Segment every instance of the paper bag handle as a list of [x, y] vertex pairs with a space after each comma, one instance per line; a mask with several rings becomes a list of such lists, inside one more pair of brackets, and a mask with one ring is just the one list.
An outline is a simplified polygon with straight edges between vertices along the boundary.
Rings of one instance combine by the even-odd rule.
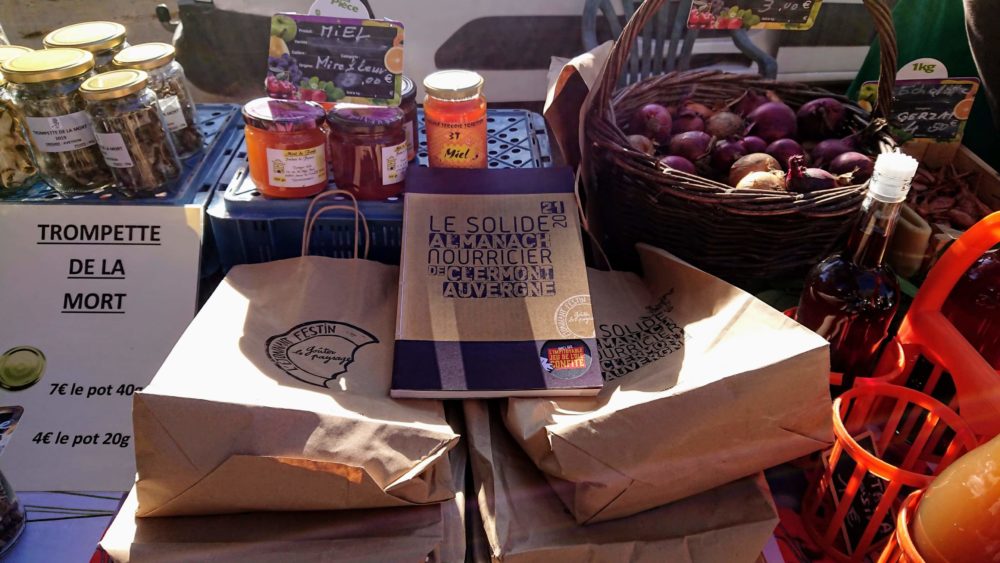
[[[311, 239], [317, 220], [326, 212], [332, 210], [342, 210], [353, 211], [355, 220], [354, 239], [354, 251], [353, 255], [355, 259], [359, 258], [359, 223], [364, 226], [365, 241], [363, 258], [367, 259], [370, 247], [370, 231], [366, 216], [360, 209], [356, 197], [349, 191], [338, 189], [326, 191], [316, 196], [310, 203], [306, 213], [302, 241], [301, 256], [308, 255]], [[323, 206], [314, 212], [313, 211], [318, 202], [333, 195], [345, 195], [352, 200], [353, 205], [335, 204]]]

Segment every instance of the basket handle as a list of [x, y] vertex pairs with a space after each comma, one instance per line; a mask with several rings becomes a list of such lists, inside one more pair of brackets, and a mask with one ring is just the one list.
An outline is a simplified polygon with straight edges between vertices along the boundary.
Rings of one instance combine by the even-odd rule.
[[877, 101], [871, 112], [871, 117], [889, 119], [894, 98], [893, 94], [898, 66], [898, 49], [892, 13], [884, 0], [862, 0], [873, 21], [878, 36], [880, 53], [880, 69]]
[[[364, 256], [367, 260], [370, 246], [370, 231], [366, 216], [360, 209], [358, 202], [354, 194], [348, 191], [339, 189], [332, 189], [318, 195], [310, 202], [305, 215], [301, 252], [302, 257], [308, 255], [312, 233], [318, 220], [325, 212], [333, 210], [345, 210], [354, 212], [355, 225], [354, 236], [354, 259], [359, 258], [359, 223], [363, 225], [365, 235]], [[318, 202], [333, 195], [345, 195], [352, 200], [353, 205], [335, 204], [322, 206], [314, 213], [313, 211]]]

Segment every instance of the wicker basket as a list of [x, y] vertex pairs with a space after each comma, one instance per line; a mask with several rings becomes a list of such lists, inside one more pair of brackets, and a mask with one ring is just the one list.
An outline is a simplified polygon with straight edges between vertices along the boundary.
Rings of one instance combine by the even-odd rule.
[[[643, 105], [654, 101], [668, 106], [689, 99], [709, 104], [734, 99], [748, 89], [773, 91], [794, 108], [816, 97], [829, 96], [848, 102], [845, 98], [814, 87], [716, 71], [675, 72], [643, 80], [614, 93], [614, 86], [637, 36], [649, 19], [659, 10], [664, 0], [646, 0], [633, 16], [615, 44], [599, 82], [585, 102], [581, 132], [582, 161], [588, 226], [616, 268], [636, 267], [635, 244], [642, 241], [663, 248], [713, 274], [737, 283], [801, 274], [834, 250], [851, 226], [865, 194], [864, 184], [804, 194], [736, 189], [722, 183], [665, 168], [654, 158], [631, 148], [622, 129], [629, 117]], [[882, 50], [882, 69], [878, 103], [871, 116], [851, 103], [852, 127], [873, 154], [895, 146], [886, 133], [883, 118], [891, 104], [896, 61], [896, 51], [891, 15], [881, 0], [864, 0], [875, 21]]]

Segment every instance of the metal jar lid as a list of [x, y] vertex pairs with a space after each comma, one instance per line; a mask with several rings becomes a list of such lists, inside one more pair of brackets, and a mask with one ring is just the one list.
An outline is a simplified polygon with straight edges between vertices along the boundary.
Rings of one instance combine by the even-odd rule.
[[326, 113], [322, 106], [316, 102], [292, 100], [283, 100], [268, 98], [258, 98], [244, 105], [242, 112], [245, 123], [249, 126], [266, 131], [281, 131], [286, 132], [316, 129], [324, 122]]
[[119, 68], [127, 68], [143, 70], [155, 69], [167, 65], [175, 59], [175, 50], [172, 45], [158, 42], [152, 42], [130, 46], [124, 49], [114, 57], [113, 64]]
[[87, 100], [105, 100], [118, 99], [140, 91], [148, 85], [148, 74], [142, 70], [126, 69], [102, 73], [87, 79], [80, 87], [79, 91], [82, 97]]
[[55, 48], [28, 52], [6, 61], [0, 64], [0, 71], [8, 81], [16, 83], [36, 83], [80, 76], [90, 71], [94, 66], [94, 58], [92, 54], [83, 50], [71, 48]]
[[401, 103], [416, 102], [416, 88], [414, 82], [410, 78], [403, 76], [402, 80]]
[[[26, 47], [11, 45], [0, 45], [0, 64], [23, 54], [34, 51], [33, 49]], [[1, 87], [7, 84], [6, 79], [0, 74], [0, 87]]]
[[43, 39], [43, 43], [46, 48], [67, 47], [72, 47], [86, 50], [94, 53], [111, 49], [123, 43], [126, 38], [126, 28], [119, 23], [106, 21], [92, 21], [79, 23], [67, 26], [54, 30]]
[[341, 132], [349, 134], [379, 134], [396, 127], [401, 128], [405, 115], [403, 111], [397, 107], [372, 106], [345, 103], [336, 105], [327, 116], [327, 121], [331, 127]]
[[435, 72], [429, 75], [424, 79], [423, 84], [427, 94], [438, 99], [454, 101], [470, 99], [480, 95], [483, 89], [484, 81], [483, 77], [476, 72], [464, 70], [447, 70]]

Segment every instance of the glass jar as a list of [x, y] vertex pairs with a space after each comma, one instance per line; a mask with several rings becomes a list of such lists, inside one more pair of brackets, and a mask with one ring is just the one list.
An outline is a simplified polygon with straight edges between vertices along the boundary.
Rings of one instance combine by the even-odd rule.
[[[1, 471], [0, 473], [0, 559], [7, 552], [20, 536], [24, 529], [26, 521], [24, 508], [18, 500], [16, 493]], [[19, 406], [2, 406], [0, 410], [0, 453], [4, 449], [15, 429], [23, 413], [23, 408]]]
[[76, 49], [46, 49], [26, 53], [0, 64], [0, 71], [8, 82], [7, 89], [30, 137], [39, 172], [48, 184], [65, 196], [96, 191], [110, 186], [113, 179], [94, 137], [85, 102], [78, 91], [81, 84], [93, 74], [93, 57], [91, 53]]
[[197, 126], [195, 107], [193, 98], [187, 85], [183, 68], [175, 59], [175, 51], [173, 46], [165, 43], [146, 43], [128, 47], [115, 56], [113, 65], [117, 68], [128, 68], [146, 71], [149, 75], [149, 86], [157, 96], [179, 156], [184, 159], [196, 154], [202, 149], [204, 140]]
[[403, 126], [407, 145], [407, 155], [408, 161], [412, 161], [417, 157], [418, 135], [418, 107], [416, 97], [416, 89], [412, 80], [404, 76], [401, 97], [400, 109], [404, 112], [404, 122]]
[[[23, 128], [22, 118], [18, 115], [7, 89], [7, 81], [0, 75], [0, 197], [14, 194], [35, 184], [38, 180], [37, 169], [31, 149], [30, 142]], [[0, 64], [22, 54], [33, 51], [26, 47], [4, 45], [0, 47]]]
[[108, 72], [91, 77], [80, 86], [80, 93], [87, 103], [87, 109], [93, 123], [94, 133], [102, 154], [115, 179], [118, 192], [127, 197], [150, 197], [170, 189], [170, 184], [180, 177], [182, 168], [163, 114], [157, 102], [157, 97], [148, 86], [149, 78], [145, 71], [128, 69]]
[[46, 35], [43, 41], [44, 48], [76, 48], [88, 51], [94, 55], [96, 72], [100, 73], [113, 70], [112, 61], [117, 54], [129, 45], [126, 40], [126, 28], [119, 23], [106, 21], [94, 21], [74, 24], [57, 29]]
[[426, 77], [423, 84], [426, 92], [424, 103], [425, 123], [428, 147], [428, 158], [430, 167], [471, 168], [484, 168], [488, 166], [486, 114], [487, 110], [486, 100], [482, 93], [484, 80], [478, 73], [462, 70], [447, 70], [434, 73]]
[[242, 110], [246, 125], [245, 132], [250, 174], [258, 190], [266, 196], [277, 198], [301, 198], [310, 197], [325, 190], [328, 183], [326, 144], [325, 109], [316, 102], [260, 98], [247, 103]]
[[338, 188], [352, 191], [360, 200], [379, 200], [398, 195], [403, 191], [408, 164], [406, 139], [403, 127], [404, 113], [400, 108], [368, 106], [349, 104], [338, 104], [329, 113], [326, 120], [330, 126], [330, 139], [334, 180]]

